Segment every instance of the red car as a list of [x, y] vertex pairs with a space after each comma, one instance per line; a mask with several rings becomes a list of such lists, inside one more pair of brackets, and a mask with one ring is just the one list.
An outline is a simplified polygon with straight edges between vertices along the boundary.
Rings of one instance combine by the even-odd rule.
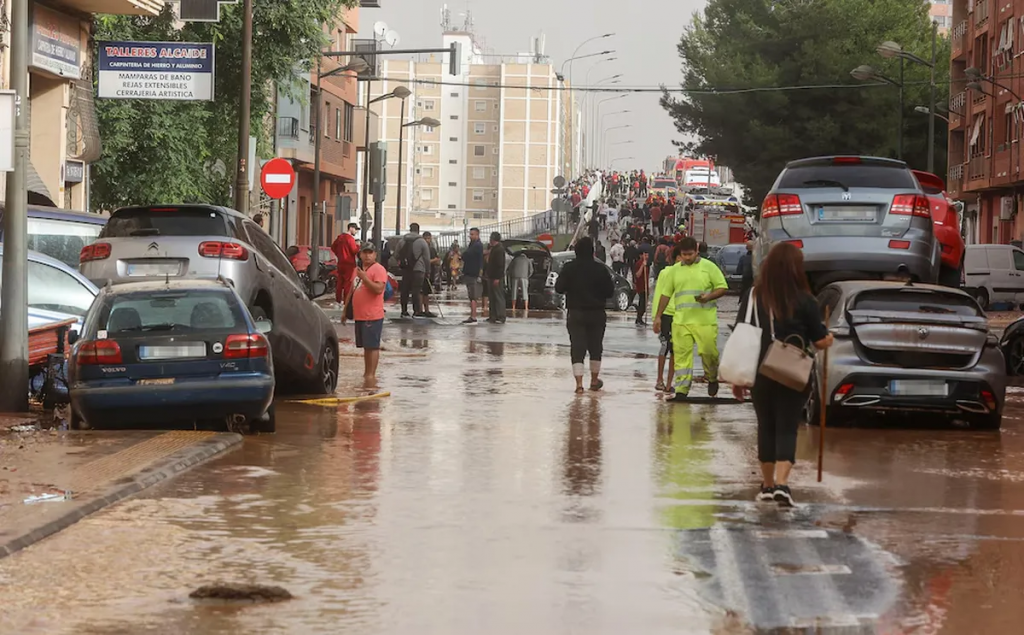
[[[298, 245], [287, 248], [287, 254], [294, 268], [300, 272], [305, 272], [311, 264], [311, 251], [309, 245]], [[321, 265], [325, 265], [337, 268], [338, 261], [336, 256], [329, 247], [319, 247], [319, 261]]]
[[941, 246], [941, 264], [939, 284], [950, 287], [959, 287], [961, 282], [961, 273], [963, 266], [965, 250], [965, 244], [961, 231], [961, 225], [957, 207], [945, 191], [944, 181], [936, 175], [927, 172], [914, 170], [914, 174], [930, 202], [933, 221], [934, 234]]

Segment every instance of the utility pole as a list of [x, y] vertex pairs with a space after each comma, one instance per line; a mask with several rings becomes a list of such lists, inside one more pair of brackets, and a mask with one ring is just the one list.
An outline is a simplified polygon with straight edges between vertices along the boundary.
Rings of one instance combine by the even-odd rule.
[[[361, 241], [365, 243], [367, 239], [367, 227], [370, 216], [368, 208], [368, 200], [370, 177], [370, 149], [369, 134], [370, 136], [371, 97], [372, 79], [368, 79], [365, 83], [365, 111], [364, 150], [361, 215]], [[370, 76], [374, 75], [371, 71]]]
[[401, 222], [402, 216], [401, 212], [402, 200], [403, 160], [404, 135], [406, 111], [406, 101], [403, 97], [401, 101], [401, 105], [399, 126], [400, 132], [398, 150], [397, 193], [395, 230], [397, 236], [402, 236], [402, 231]]
[[312, 108], [316, 115], [316, 124], [314, 144], [313, 203], [311, 218], [312, 222], [311, 233], [310, 280], [319, 280], [319, 226], [321, 222], [320, 213], [321, 146], [328, 119], [321, 110], [321, 66], [322, 58], [318, 58], [316, 73], [316, 83]]
[[239, 103], [238, 173], [236, 177], [234, 203], [236, 209], [243, 214], [248, 214], [249, 206], [249, 192], [248, 167], [250, 132], [251, 100], [252, 48], [253, 31], [252, 0], [243, 0], [242, 6], [243, 16], [242, 45], [241, 88]]
[[0, 306], [4, 307], [0, 315], [0, 387], [0, 412], [23, 412], [28, 410], [28, 330], [27, 307], [27, 198], [26, 181], [29, 146], [28, 120], [24, 111], [28, 106], [29, 0], [11, 0], [11, 20], [10, 85], [15, 92], [14, 171], [7, 174], [5, 212], [3, 218], [4, 240], [2, 291], [0, 295]]

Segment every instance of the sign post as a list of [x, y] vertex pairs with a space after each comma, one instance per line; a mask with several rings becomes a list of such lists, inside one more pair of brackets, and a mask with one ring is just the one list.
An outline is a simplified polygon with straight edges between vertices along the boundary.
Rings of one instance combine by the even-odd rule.
[[279, 199], [287, 197], [294, 187], [296, 180], [296, 174], [291, 164], [285, 158], [276, 158], [267, 162], [262, 168], [260, 177], [262, 189], [270, 199]]

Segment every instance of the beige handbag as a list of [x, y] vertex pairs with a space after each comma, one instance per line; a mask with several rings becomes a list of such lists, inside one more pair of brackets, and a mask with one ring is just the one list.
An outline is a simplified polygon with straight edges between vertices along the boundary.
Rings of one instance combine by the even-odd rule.
[[789, 337], [784, 341], [775, 340], [774, 316], [770, 315], [771, 331], [773, 340], [759, 369], [760, 374], [798, 392], [802, 392], [808, 385], [814, 362], [814, 356], [808, 353], [803, 339], [795, 335]]

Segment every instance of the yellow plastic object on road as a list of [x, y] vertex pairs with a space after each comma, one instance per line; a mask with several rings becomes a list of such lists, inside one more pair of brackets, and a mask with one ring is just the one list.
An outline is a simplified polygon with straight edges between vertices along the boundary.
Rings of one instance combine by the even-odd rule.
[[369, 400], [385, 398], [390, 396], [391, 392], [384, 392], [376, 394], [351, 397], [333, 397], [309, 399], [297, 400], [289, 401], [289, 403], [298, 403], [307, 405], [332, 406]]

